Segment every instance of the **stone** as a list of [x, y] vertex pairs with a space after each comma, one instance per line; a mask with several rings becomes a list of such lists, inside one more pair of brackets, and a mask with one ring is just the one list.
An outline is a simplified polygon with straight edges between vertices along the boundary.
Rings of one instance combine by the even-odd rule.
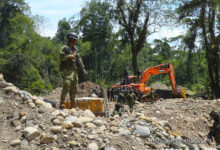
[[3, 103], [3, 99], [4, 98], [0, 97], [0, 104]]
[[95, 129], [96, 127], [97, 126], [92, 123], [86, 123], [86, 127], [90, 129]]
[[30, 141], [34, 139], [38, 136], [39, 136], [39, 133], [37, 129], [33, 127], [28, 127], [24, 129], [23, 133], [26, 138], [26, 139]]
[[54, 125], [61, 125], [61, 121], [58, 119], [54, 119], [52, 123]]
[[52, 110], [53, 108], [51, 104], [49, 103], [44, 102], [43, 104], [43, 108], [44, 107], [49, 110]]
[[19, 118], [21, 118], [29, 113], [27, 112], [20, 112], [19, 114]]
[[28, 141], [24, 139], [24, 140], [21, 141], [20, 145], [20, 149], [25, 150], [29, 150], [30, 148], [28, 144]]
[[128, 130], [123, 130], [119, 132], [119, 135], [124, 136], [132, 135], [130, 134], [132, 133]]
[[69, 144], [71, 148], [73, 148], [77, 146], [77, 142], [73, 140], [74, 141], [70, 141], [66, 144]]
[[149, 136], [150, 134], [150, 130], [148, 126], [143, 126], [137, 125], [135, 128], [134, 134], [135, 133], [139, 135], [140, 135], [140, 137], [144, 138]]
[[69, 129], [73, 127], [72, 123], [69, 121], [65, 121], [62, 123], [62, 127], [66, 129]]
[[44, 105], [45, 102], [39, 99], [38, 98], [35, 102], [35, 105], [39, 107]]
[[42, 137], [40, 141], [42, 144], [47, 144], [53, 142], [54, 138], [54, 137], [50, 135], [46, 135]]
[[60, 126], [54, 126], [50, 128], [50, 131], [54, 133], [61, 133], [62, 131], [62, 127]]
[[12, 86], [13, 87], [8, 87], [4, 88], [5, 93], [13, 93], [18, 94], [19, 91], [16, 87]]
[[33, 96], [32, 97], [33, 102], [34, 102], [39, 98], [35, 95]]
[[104, 150], [117, 150], [113, 147], [105, 147]]
[[96, 118], [93, 112], [90, 112], [92, 111], [88, 109], [83, 112], [83, 116], [85, 117], [94, 118], [92, 119]]
[[93, 142], [89, 144], [87, 148], [89, 150], [98, 150], [98, 145], [94, 142]]
[[102, 120], [94, 120], [93, 122], [96, 126], [101, 127], [103, 124]]
[[118, 133], [118, 127], [114, 126], [113, 125], [110, 129], [110, 131], [114, 133]]
[[4, 80], [3, 79], [3, 74], [0, 74], [0, 81]]
[[20, 145], [21, 141], [20, 139], [16, 139], [12, 141], [10, 145], [13, 147], [15, 147], [19, 145]]
[[85, 123], [92, 122], [94, 120], [92, 118], [86, 117], [83, 117], [79, 118], [75, 121], [78, 121], [84, 124]]
[[21, 130], [21, 126], [20, 125], [15, 128], [15, 132], [17, 132]]
[[83, 125], [81, 122], [76, 120], [77, 121], [72, 121], [73, 126], [79, 128], [81, 128]]
[[86, 137], [90, 140], [93, 140], [94, 138], [94, 136], [93, 135], [89, 135]]
[[66, 121], [70, 121], [72, 124], [72, 122], [77, 120], [78, 118], [78, 117], [70, 115], [71, 116], [66, 117], [65, 119]]
[[26, 122], [27, 118], [26, 116], [23, 116], [20, 121], [21, 121], [22, 124]]
[[52, 147], [51, 150], [60, 150], [60, 149], [56, 147]]

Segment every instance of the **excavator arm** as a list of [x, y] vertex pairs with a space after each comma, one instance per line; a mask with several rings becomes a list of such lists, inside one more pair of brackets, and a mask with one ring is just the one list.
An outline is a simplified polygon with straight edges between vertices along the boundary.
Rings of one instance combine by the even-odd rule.
[[[149, 68], [145, 70], [144, 71], [142, 74], [142, 79], [141, 77], [140, 83], [144, 84], [145, 88], [146, 87], [148, 83], [151, 76], [154, 75], [166, 73], [168, 73], [168, 75], [170, 79], [171, 84], [173, 93], [173, 95], [177, 96], [180, 94], [180, 95], [184, 95], [184, 96], [179, 96], [180, 97], [185, 97], [185, 95], [185, 94], [182, 89], [179, 93], [178, 89], [177, 91], [177, 87], [175, 77], [174, 69], [172, 63], [167, 63], [169, 64], [162, 64]], [[182, 93], [184, 94], [181, 94]]]

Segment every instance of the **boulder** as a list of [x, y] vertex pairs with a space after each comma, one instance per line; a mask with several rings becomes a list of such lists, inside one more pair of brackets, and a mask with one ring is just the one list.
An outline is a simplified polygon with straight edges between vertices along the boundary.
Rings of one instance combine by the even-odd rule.
[[13, 147], [15, 147], [19, 145], [20, 145], [21, 141], [20, 139], [16, 139], [12, 141], [10, 145]]
[[134, 134], [135, 132], [136, 134], [141, 135], [139, 136], [144, 138], [149, 136], [150, 134], [150, 130], [148, 126], [143, 126], [137, 125], [135, 128]]
[[16, 87], [12, 86], [13, 87], [8, 87], [4, 88], [5, 93], [13, 93], [17, 94], [19, 91]]
[[33, 127], [28, 127], [24, 129], [23, 133], [26, 138], [26, 139], [30, 141], [34, 139], [38, 136], [39, 136], [39, 133], [37, 129]]
[[62, 131], [62, 127], [60, 126], [54, 126], [50, 128], [51, 132], [56, 133], [61, 133]]
[[79, 118], [75, 121], [78, 121], [82, 123], [86, 123], [94, 121], [92, 120], [94, 119], [87, 117], [83, 117]]
[[72, 123], [69, 121], [65, 121], [62, 123], [62, 127], [66, 129], [69, 129], [73, 127]]
[[96, 118], [93, 112], [90, 112], [92, 111], [88, 109], [83, 112], [83, 116], [85, 117], [94, 118], [92, 119]]
[[89, 150], [98, 150], [98, 145], [94, 142], [93, 142], [89, 144], [87, 148]]

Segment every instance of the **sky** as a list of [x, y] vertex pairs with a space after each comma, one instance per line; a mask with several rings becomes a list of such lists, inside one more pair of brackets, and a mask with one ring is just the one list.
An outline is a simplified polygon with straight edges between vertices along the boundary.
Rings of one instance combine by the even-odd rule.
[[25, 2], [29, 5], [31, 10], [31, 14], [34, 16], [35, 15], [43, 16], [45, 20], [46, 20], [44, 25], [41, 27], [40, 34], [43, 36], [48, 36], [53, 37], [55, 34], [57, 30], [57, 27], [59, 20], [63, 20], [61, 19], [66, 18], [68, 19], [74, 15], [78, 17], [81, 9], [84, 5], [87, 0], [25, 0]]
[[[58, 22], [64, 18], [68, 19], [74, 15], [74, 16], [79, 17], [80, 10], [82, 9], [86, 2], [90, 1], [91, 0], [25, 0], [25, 2], [29, 4], [31, 11], [32, 16], [36, 15], [43, 16], [45, 20], [45, 25], [41, 26], [40, 31], [39, 31], [42, 36], [52, 37], [56, 34]], [[176, 36], [185, 33], [185, 31], [183, 28], [173, 27], [163, 27], [165, 28], [161, 28], [154, 34], [153, 34], [149, 37], [150, 41], [153, 41], [153, 39], [157, 39], [168, 38]]]

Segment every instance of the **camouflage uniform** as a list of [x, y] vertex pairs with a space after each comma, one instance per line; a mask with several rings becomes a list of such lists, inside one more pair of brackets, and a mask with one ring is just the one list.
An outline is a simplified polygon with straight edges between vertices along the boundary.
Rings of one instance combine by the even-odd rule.
[[117, 115], [122, 116], [122, 112], [124, 111], [124, 106], [119, 103], [116, 103], [115, 106], [112, 116]]
[[130, 112], [131, 114], [133, 111], [133, 107], [135, 104], [136, 96], [132, 91], [127, 95], [127, 99]]
[[[69, 91], [71, 103], [71, 108], [74, 107], [75, 107], [75, 99], [77, 91], [78, 79], [78, 75], [77, 71], [78, 67], [82, 70], [85, 75], [88, 73], [86, 72], [80, 56], [78, 50], [76, 46], [71, 47], [68, 45], [66, 45], [62, 47], [60, 51], [60, 60], [61, 64], [60, 65], [60, 70], [63, 74], [63, 87], [62, 91], [61, 96], [60, 108], [63, 108], [64, 106], [65, 97]], [[73, 60], [73, 56], [74, 54], [75, 58]]]
[[209, 114], [210, 116], [214, 121], [213, 126], [210, 131], [208, 136], [209, 140], [211, 139], [212, 141], [213, 136], [216, 142], [216, 149], [219, 150], [220, 150], [220, 110], [214, 110]]
[[120, 104], [124, 104], [124, 94], [122, 89], [118, 91], [118, 97], [119, 95], [118, 101]]

